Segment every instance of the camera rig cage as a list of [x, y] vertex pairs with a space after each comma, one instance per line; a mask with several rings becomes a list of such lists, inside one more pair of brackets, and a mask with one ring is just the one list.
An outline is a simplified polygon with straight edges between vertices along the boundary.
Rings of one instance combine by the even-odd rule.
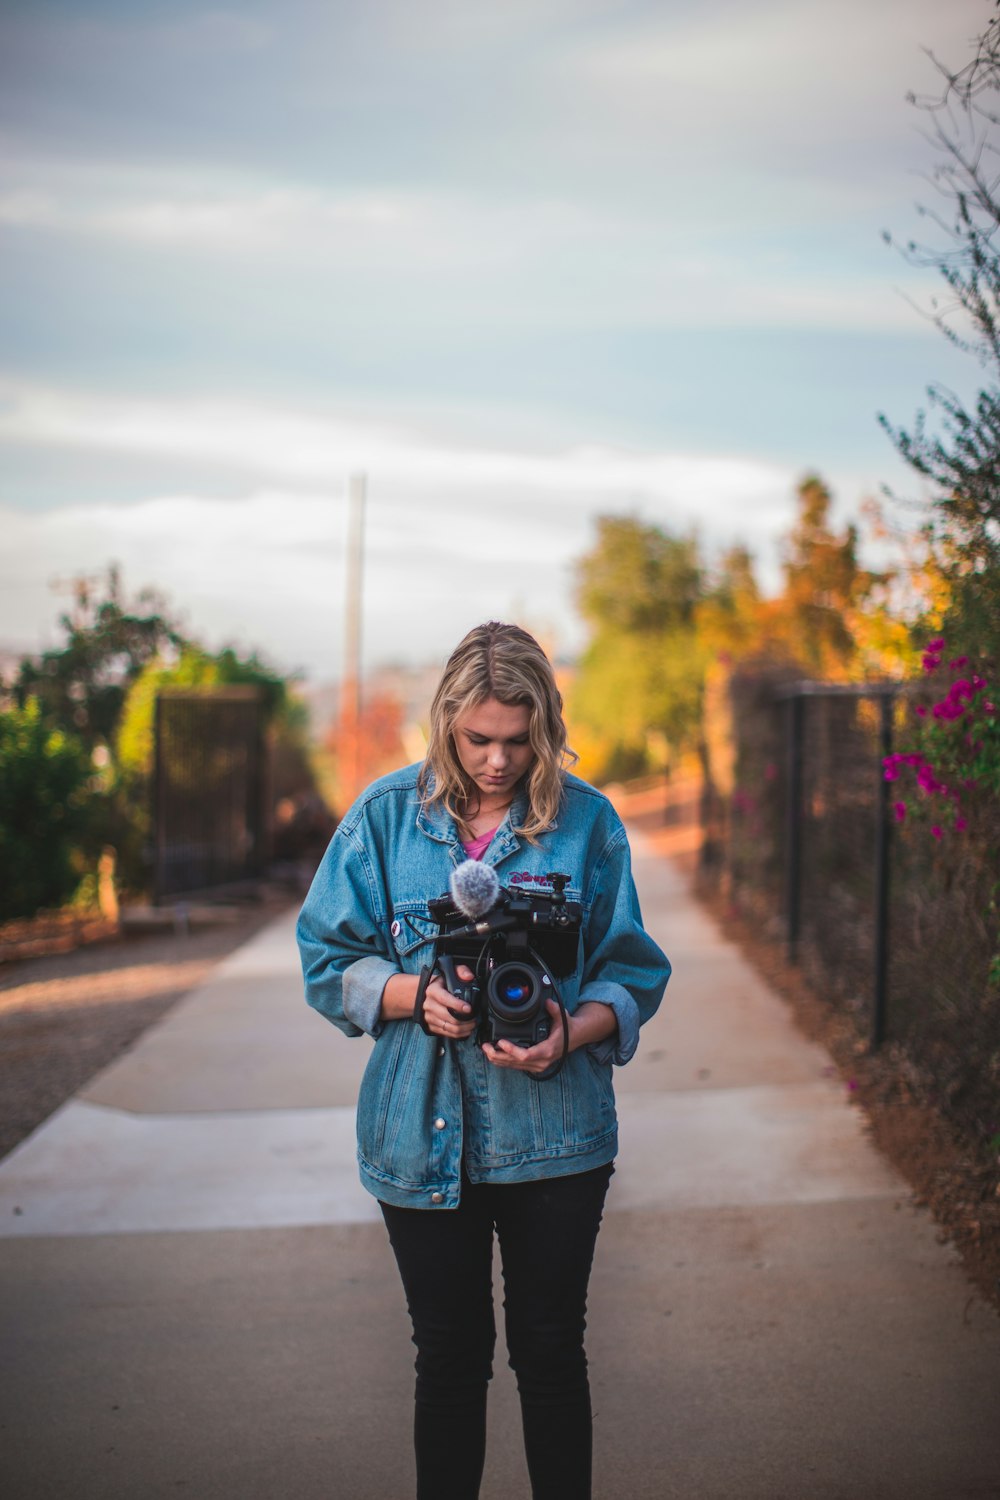
[[[565, 1006], [554, 979], [572, 975], [577, 967], [579, 936], [583, 924], [581, 903], [565, 899], [570, 876], [552, 872], [546, 876], [552, 889], [524, 891], [501, 887], [494, 905], [472, 922], [449, 894], [428, 901], [428, 912], [439, 928], [433, 942], [433, 960], [423, 971], [413, 1016], [427, 1030], [422, 1014], [423, 992], [435, 966], [452, 994], [470, 1004], [478, 1022], [477, 1042], [495, 1041], [501, 1036], [527, 1047], [549, 1035], [549, 1016], [545, 1001], [550, 998], [558, 1005], [563, 1021], [563, 1054], [544, 1073], [535, 1075], [540, 1081], [556, 1076], [568, 1056], [568, 1027]], [[455, 962], [463, 962], [475, 973], [474, 981], [464, 984], [456, 977]], [[514, 980], [513, 990], [500, 980]]]
[[565, 900], [565, 892], [570, 876], [551, 872], [547, 877], [553, 889], [524, 891], [501, 887], [499, 899], [476, 925], [487, 930], [470, 934], [470, 918], [458, 908], [450, 894], [428, 902], [429, 913], [439, 927], [435, 951], [469, 963], [473, 969], [483, 956], [484, 942], [492, 945], [492, 939], [502, 939], [504, 959], [534, 959], [542, 964], [556, 977], [569, 977], [577, 967], [578, 939], [582, 923], [582, 909], [579, 903]]

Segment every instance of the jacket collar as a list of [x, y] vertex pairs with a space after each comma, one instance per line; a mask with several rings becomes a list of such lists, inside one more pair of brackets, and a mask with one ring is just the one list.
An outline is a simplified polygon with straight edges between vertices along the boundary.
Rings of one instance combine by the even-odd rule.
[[[466, 857], [462, 846], [460, 834], [455, 822], [439, 802], [430, 806], [420, 803], [415, 824], [424, 835], [439, 842], [450, 844], [453, 861], [459, 863]], [[522, 822], [528, 811], [528, 799], [525, 790], [520, 786], [484, 858], [485, 863], [496, 864], [520, 847], [521, 841], [514, 832], [514, 826]]]

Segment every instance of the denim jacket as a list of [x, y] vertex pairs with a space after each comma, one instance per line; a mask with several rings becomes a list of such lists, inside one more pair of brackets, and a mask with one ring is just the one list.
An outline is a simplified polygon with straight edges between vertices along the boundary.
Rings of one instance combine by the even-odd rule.
[[431, 949], [420, 940], [435, 933], [426, 902], [448, 891], [450, 872], [466, 858], [455, 823], [440, 806], [422, 807], [417, 788], [418, 764], [376, 781], [347, 812], [325, 853], [299, 917], [298, 934], [308, 1003], [351, 1038], [366, 1033], [375, 1040], [359, 1093], [357, 1127], [361, 1182], [376, 1198], [402, 1207], [453, 1208], [459, 1203], [463, 1161], [471, 1182], [509, 1183], [579, 1172], [612, 1161], [618, 1144], [611, 1064], [626, 1064], [637, 1047], [639, 1026], [656, 1011], [671, 970], [667, 959], [643, 929], [624, 826], [605, 796], [573, 775], [567, 776], [557, 822], [534, 846], [513, 831], [527, 811], [521, 792], [483, 856], [505, 887], [545, 888], [547, 871], [568, 873], [567, 898], [581, 903], [583, 913], [578, 970], [559, 984], [568, 1013], [587, 1000], [612, 1006], [618, 1029], [609, 1039], [570, 1052], [561, 1071], [550, 1081], [489, 1064], [472, 1038], [448, 1041], [425, 1034], [413, 1020], [381, 1020], [381, 992], [393, 973], [418, 972]]

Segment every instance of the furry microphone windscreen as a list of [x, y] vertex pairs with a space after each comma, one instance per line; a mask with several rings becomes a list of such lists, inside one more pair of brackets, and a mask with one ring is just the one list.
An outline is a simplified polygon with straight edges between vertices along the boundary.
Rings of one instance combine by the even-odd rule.
[[497, 902], [500, 892], [500, 882], [495, 870], [480, 861], [470, 859], [457, 866], [450, 876], [450, 889], [456, 908], [466, 916], [474, 921], [486, 914]]

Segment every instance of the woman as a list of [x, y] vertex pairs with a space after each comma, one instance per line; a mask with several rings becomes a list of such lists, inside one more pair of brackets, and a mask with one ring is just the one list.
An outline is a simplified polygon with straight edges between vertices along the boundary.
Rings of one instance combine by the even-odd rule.
[[[572, 761], [552, 667], [536, 641], [518, 626], [490, 623], [470, 631], [449, 660], [432, 705], [426, 761], [374, 782], [340, 823], [302, 909], [298, 931], [308, 1002], [351, 1037], [366, 1033], [375, 1039], [358, 1100], [358, 1157], [363, 1185], [379, 1200], [406, 1293], [417, 1347], [415, 1425], [418, 1500], [476, 1500], [485, 1454], [486, 1398], [495, 1338], [491, 1261], [494, 1231], [499, 1241], [505, 1287], [506, 1339], [520, 1395], [526, 1453], [534, 1500], [583, 1500], [591, 1494], [591, 1412], [583, 1341], [587, 1284], [618, 1137], [610, 1072], [633, 1056], [640, 1025], [656, 1011], [670, 971], [665, 956], [643, 930], [623, 825], [603, 795], [565, 770]], [[533, 1045], [477, 1039], [473, 1010], [435, 977], [419, 978], [436, 926], [429, 918], [427, 900], [447, 893], [451, 872], [469, 857], [483, 860], [508, 890], [551, 892], [550, 872], [567, 873], [566, 900], [581, 904], [577, 971], [559, 984], [565, 1011], [549, 999], [550, 1035]], [[470, 982], [474, 971], [459, 965], [457, 979]]]

